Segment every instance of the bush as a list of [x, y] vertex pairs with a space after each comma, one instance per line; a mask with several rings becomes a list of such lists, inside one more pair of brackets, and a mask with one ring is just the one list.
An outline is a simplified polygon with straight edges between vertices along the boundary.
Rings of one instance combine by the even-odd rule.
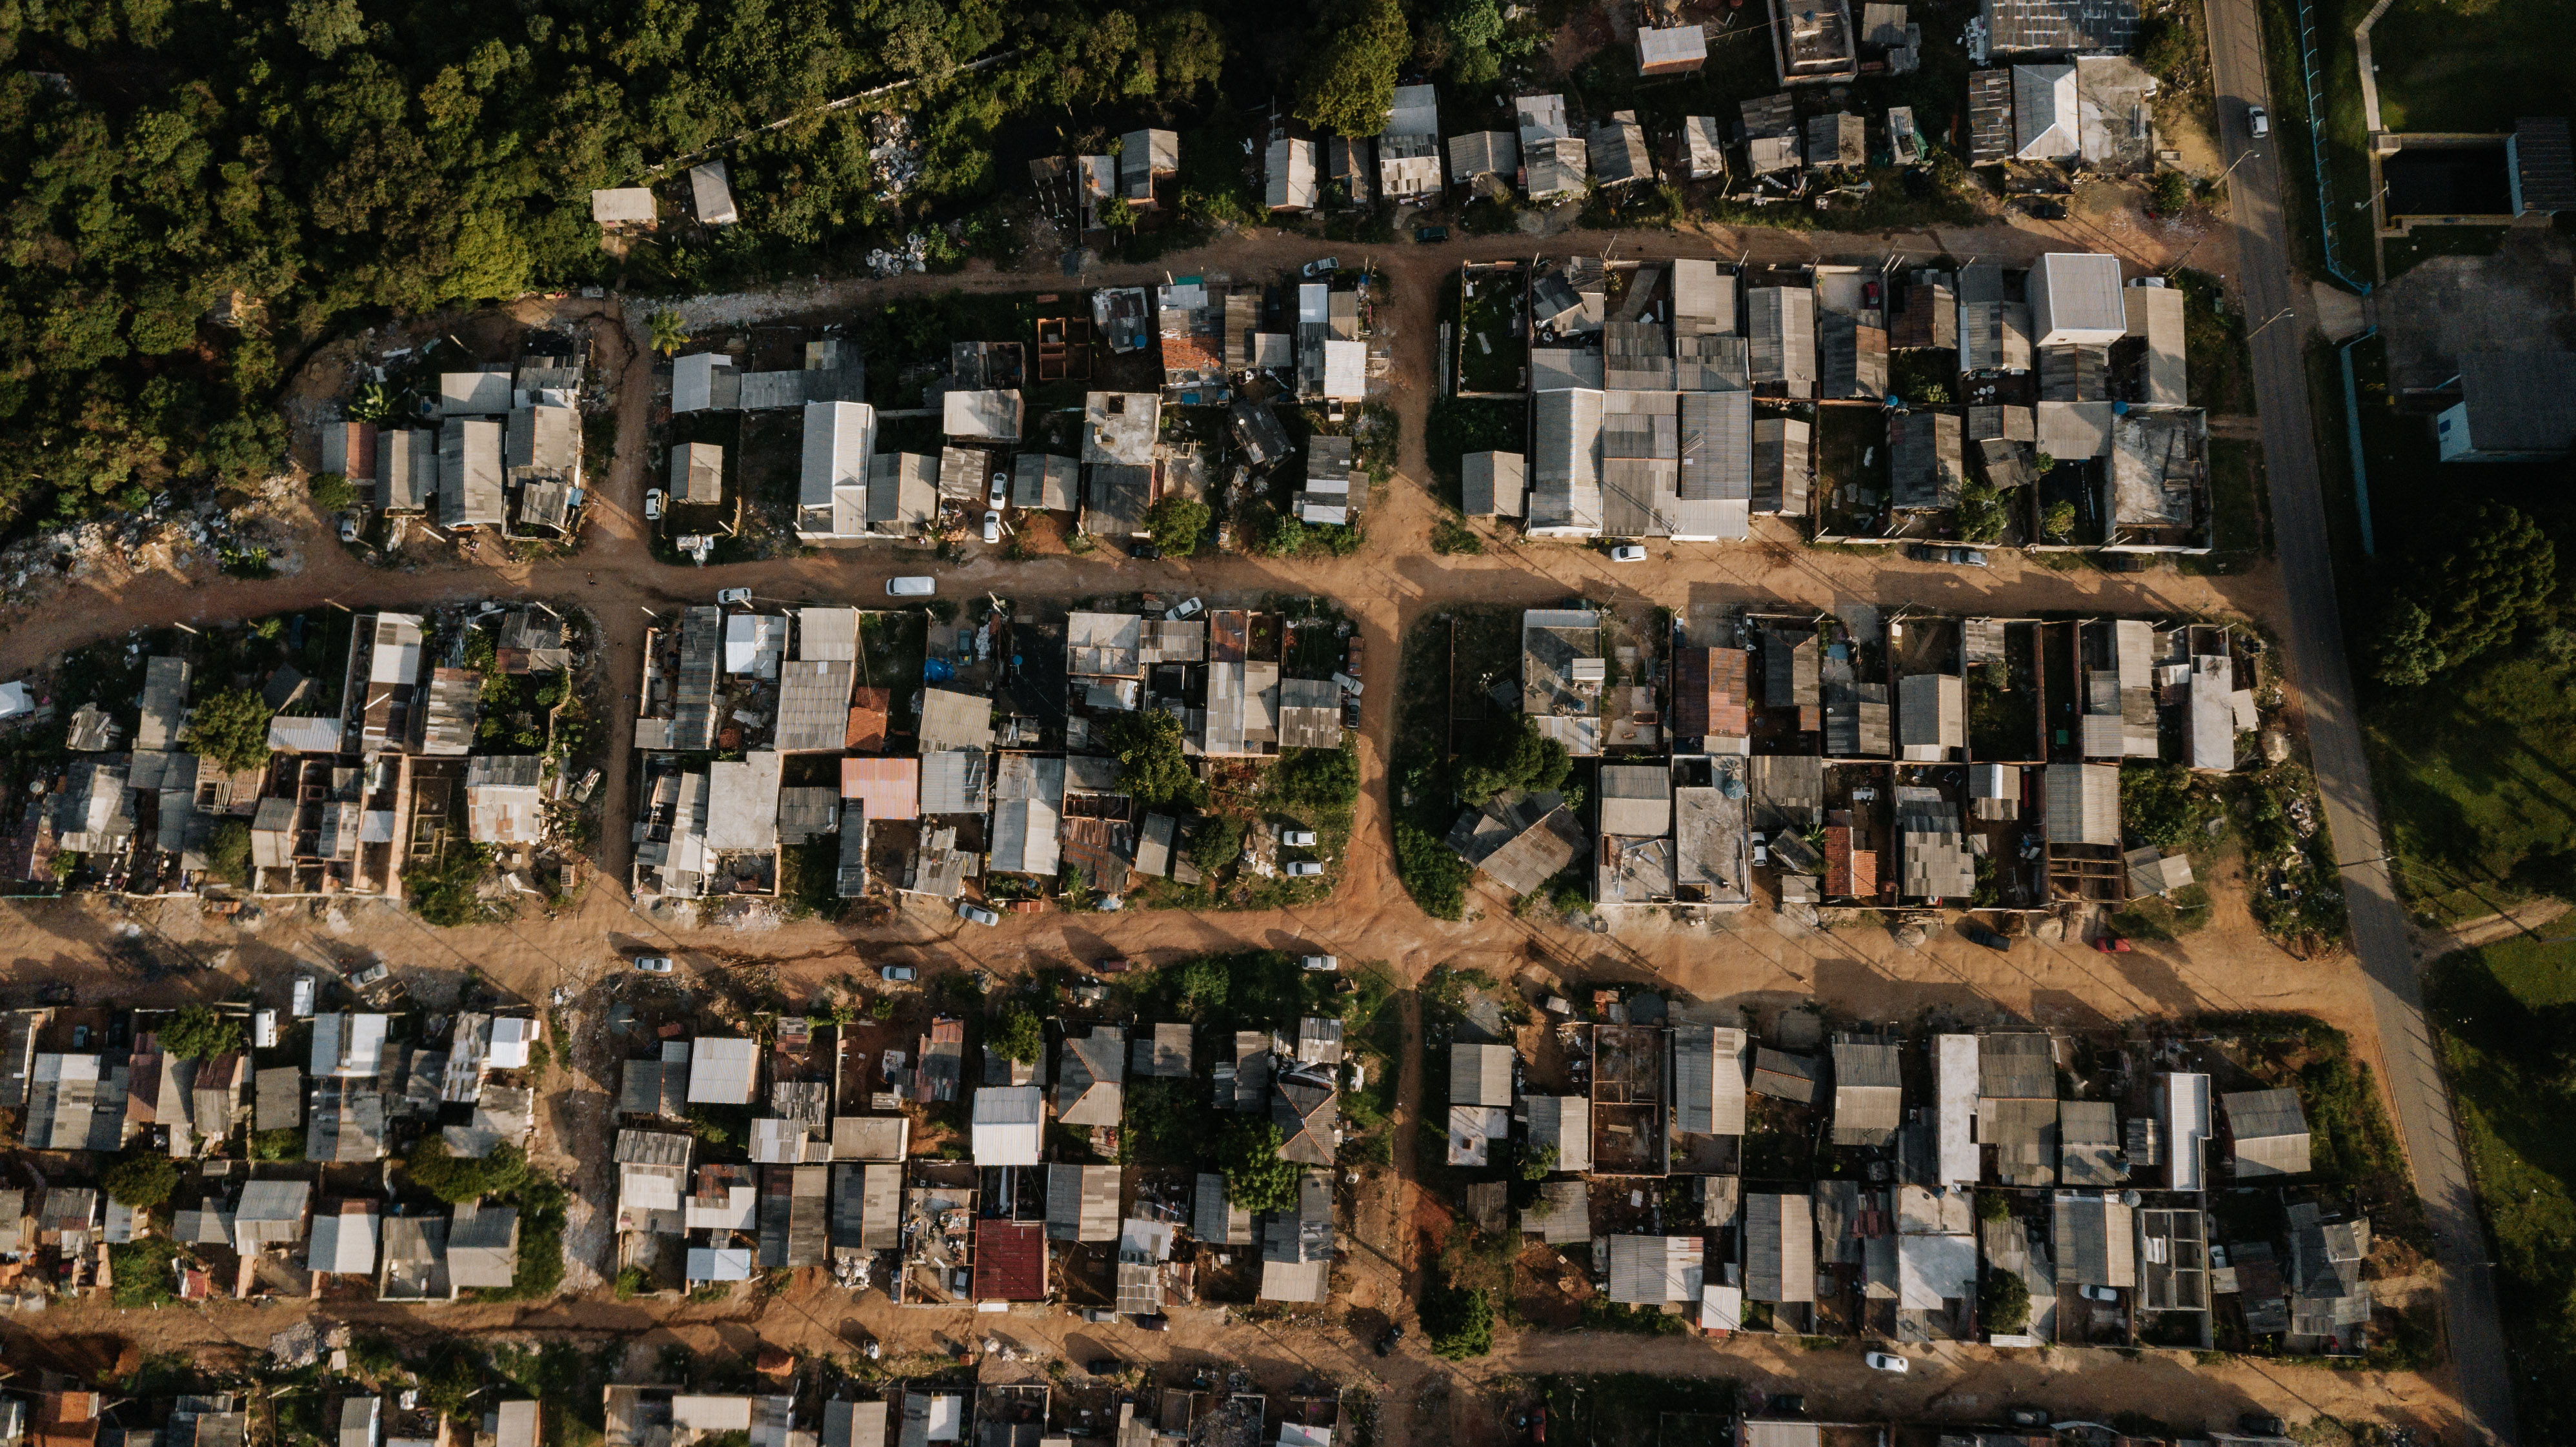
[[1562, 743], [1541, 733], [1526, 715], [1514, 715], [1512, 724], [1488, 733], [1463, 752], [1456, 776], [1457, 795], [1468, 805], [1480, 807], [1499, 793], [1521, 790], [1541, 792], [1562, 791], [1570, 772], [1571, 757]]
[[1246, 824], [1240, 819], [1228, 817], [1212, 817], [1201, 821], [1191, 841], [1189, 858], [1203, 873], [1212, 877], [1232, 866], [1238, 860], [1246, 830]]
[[1400, 820], [1395, 825], [1395, 848], [1400, 880], [1419, 908], [1436, 918], [1455, 921], [1462, 917], [1464, 888], [1473, 871], [1439, 837], [1414, 824]]
[[1443, 1359], [1457, 1361], [1490, 1354], [1493, 1337], [1493, 1312], [1487, 1291], [1459, 1286], [1447, 1279], [1437, 1281], [1423, 1299], [1420, 1316], [1432, 1352]]
[[1038, 1018], [1026, 1007], [1016, 1003], [1006, 1008], [998, 1024], [987, 1036], [987, 1046], [1018, 1064], [1036, 1064], [1043, 1050], [1043, 1034]]
[[1431, 544], [1435, 553], [1443, 555], [1481, 555], [1484, 551], [1484, 543], [1481, 537], [1457, 518], [1444, 514], [1435, 520], [1431, 532]]
[[310, 496], [317, 510], [327, 514], [335, 514], [356, 507], [360, 497], [355, 486], [342, 474], [325, 472], [315, 475], [309, 485]]
[[2018, 1273], [1991, 1268], [1984, 1273], [1980, 1283], [1981, 1316], [1986, 1329], [1992, 1333], [2011, 1334], [2020, 1332], [2029, 1324], [2030, 1294], [2026, 1283]]
[[1296, 1207], [1301, 1172], [1299, 1166], [1278, 1156], [1285, 1139], [1279, 1126], [1269, 1121], [1236, 1120], [1227, 1126], [1222, 1155], [1227, 1200], [1232, 1207], [1257, 1214], [1290, 1210]]
[[215, 1056], [240, 1052], [245, 1045], [245, 1034], [239, 1021], [217, 1015], [208, 1005], [192, 1004], [173, 1012], [156, 1027], [154, 1033], [164, 1053], [178, 1059], [205, 1060]]
[[427, 1135], [404, 1162], [404, 1170], [415, 1185], [449, 1204], [460, 1204], [518, 1190], [529, 1178], [529, 1166], [521, 1147], [507, 1143], [495, 1146], [489, 1155], [480, 1159], [454, 1155], [441, 1135]]
[[2184, 850], [2215, 810], [2193, 795], [2191, 773], [2180, 765], [2131, 760], [2121, 767], [2120, 794], [2123, 830], [2140, 842], [2169, 853]]
[[1196, 550], [1208, 524], [1210, 512], [1204, 503], [1174, 493], [1155, 503], [1145, 516], [1146, 526], [1159, 553], [1166, 558], [1186, 556]]
[[2158, 173], [2151, 184], [2150, 193], [2154, 209], [2161, 215], [2177, 215], [2189, 205], [2190, 189], [2187, 179], [2178, 171], [2166, 170]]
[[139, 1211], [148, 1211], [168, 1202], [178, 1183], [177, 1167], [166, 1155], [138, 1154], [120, 1161], [101, 1176], [101, 1185], [110, 1199]]
[[1288, 751], [1274, 767], [1269, 780], [1271, 795], [1281, 805], [1321, 811], [1347, 810], [1356, 802], [1361, 784], [1352, 736], [1347, 734], [1338, 749], [1301, 748]]
[[181, 738], [196, 752], [216, 759], [229, 769], [239, 771], [264, 765], [269, 758], [268, 731], [273, 714], [259, 694], [247, 689], [228, 689], [196, 704]]

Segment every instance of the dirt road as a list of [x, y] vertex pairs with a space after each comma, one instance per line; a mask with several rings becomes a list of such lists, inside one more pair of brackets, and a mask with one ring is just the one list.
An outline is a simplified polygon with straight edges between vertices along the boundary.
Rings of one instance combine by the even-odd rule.
[[[2263, 940], [2234, 897], [2182, 944], [2144, 944], [2125, 957], [2029, 942], [2003, 957], [1946, 936], [1907, 950], [1879, 928], [1816, 930], [1758, 910], [1699, 925], [1645, 917], [1606, 937], [1520, 917], [1481, 886], [1463, 922], [1428, 920], [1404, 897], [1391, 864], [1385, 759], [1402, 634], [1425, 611], [1456, 602], [1538, 605], [1577, 595], [1643, 609], [1763, 601], [1821, 608], [1852, 600], [2015, 615], [2057, 610], [2247, 616], [2278, 630], [2286, 621], [2273, 569], [2213, 577], [2050, 570], [2003, 552], [1987, 570], [1947, 570], [1873, 552], [1802, 549], [1786, 533], [1727, 546], [1658, 544], [1646, 565], [1611, 566], [1600, 552], [1564, 545], [1492, 546], [1481, 556], [1434, 556], [1424, 544], [1437, 507], [1421, 485], [1440, 278], [1464, 256], [1527, 255], [1527, 240], [1386, 251], [1403, 474], [1376, 506], [1366, 546], [1351, 558], [1281, 561], [1227, 555], [1151, 564], [1101, 556], [1012, 563], [984, 550], [939, 573], [943, 592], [1057, 599], [1136, 589], [1190, 590], [1215, 601], [1278, 592], [1326, 594], [1355, 619], [1367, 642], [1360, 815], [1338, 891], [1327, 904], [1280, 912], [1012, 916], [989, 930], [922, 908], [868, 930], [801, 921], [759, 934], [667, 925], [626, 900], [627, 833], [613, 821], [597, 861], [606, 881], [565, 914], [440, 933], [382, 901], [276, 908], [255, 933], [201, 917], [191, 901], [26, 903], [0, 912], [8, 983], [68, 979], [86, 1000], [169, 1001], [227, 993], [248, 976], [271, 990], [321, 950], [373, 950], [433, 993], [473, 970], [531, 999], [612, 976], [630, 949], [673, 953], [690, 972], [744, 957], [774, 961], [791, 988], [832, 981], [861, 960], [1016, 971], [1034, 961], [1123, 955], [1157, 961], [1215, 949], [1320, 947], [1354, 960], [1385, 960], [1408, 982], [1444, 962], [1512, 979], [1534, 966], [1571, 980], [1641, 980], [1746, 1007], [1759, 1023], [1810, 999], [1861, 1018], [1898, 1019], [1933, 1010], [1963, 1022], [2019, 1017], [2080, 1026], [2211, 1010], [2309, 1010], [2371, 1043], [2371, 1006], [2347, 958], [2300, 962]], [[440, 558], [409, 572], [371, 567], [324, 543], [297, 576], [258, 583], [154, 573], [71, 580], [19, 605], [0, 637], [0, 676], [135, 626], [233, 619], [330, 603], [355, 608], [536, 595], [585, 605], [598, 620], [616, 754], [626, 756], [646, 613], [746, 585], [765, 598], [867, 602], [893, 572], [922, 570], [917, 556], [845, 549], [728, 568], [667, 568], [650, 560], [638, 514], [652, 380], [645, 366], [619, 369], [620, 441], [578, 558], [534, 563]], [[1774, 1342], [1554, 1336], [1520, 1340], [1508, 1334], [1463, 1387], [1505, 1370], [1671, 1368], [1797, 1382], [1822, 1412], [1926, 1409], [1965, 1416], [2008, 1395], [2109, 1412], [2125, 1401], [2220, 1422], [2240, 1405], [2301, 1399], [2393, 1424], [2443, 1421], [2437, 1383], [2295, 1370], [2270, 1383], [2256, 1370], [2066, 1352], [2017, 1358], [1961, 1347], [1899, 1382], [1878, 1379], [1844, 1352], [1802, 1353]], [[428, 1315], [352, 1302], [349, 1319], [714, 1336], [733, 1343], [839, 1330], [852, 1303], [789, 1295], [763, 1306], [665, 1309], [589, 1296], [526, 1309], [463, 1308]], [[1878, 258], [1892, 249], [2022, 259], [2078, 238], [2001, 227], [1972, 233], [1866, 237], [1757, 232], [1623, 239], [1623, 253]], [[1353, 1306], [1400, 1311], [1419, 1283], [1410, 1181], [1418, 1066], [1409, 1066], [1393, 1189], [1361, 1212], [1351, 1276]], [[1350, 1330], [1193, 1322], [1178, 1347], [1283, 1362], [1301, 1352], [1349, 1371], [1378, 1371]], [[835, 283], [793, 296], [698, 299], [681, 308], [692, 319], [810, 310], [939, 286], [1028, 289], [1045, 278], [975, 272], [959, 277]], [[1097, 269], [1085, 284], [1149, 281], [1168, 269], [1264, 276], [1322, 251], [1306, 239], [1253, 236], [1155, 267]], [[113, 931], [134, 922], [174, 947], [236, 947], [235, 969], [140, 982], [121, 961]], [[200, 1344], [262, 1341], [282, 1311], [232, 1307], [121, 1323]], [[961, 1330], [962, 1314], [868, 1311], [867, 1328], [893, 1338]], [[548, 1104], [550, 1123], [596, 1122], [595, 1082], [569, 1081]], [[1388, 1371], [1391, 1403], [1450, 1371], [1409, 1350]], [[623, 768], [610, 769], [607, 819], [626, 818]], [[1062, 1338], [1064, 1323], [1011, 1317], [1009, 1329]], [[47, 1318], [65, 1330], [99, 1308], [83, 1304]], [[1613, 238], [1567, 236], [1551, 251], [1603, 246]]]

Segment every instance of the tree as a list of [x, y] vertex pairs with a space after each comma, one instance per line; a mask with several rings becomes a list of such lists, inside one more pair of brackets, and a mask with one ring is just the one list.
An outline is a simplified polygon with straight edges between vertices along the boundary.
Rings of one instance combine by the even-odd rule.
[[1279, 1156], [1285, 1138], [1277, 1124], [1267, 1121], [1236, 1120], [1228, 1125], [1221, 1156], [1227, 1201], [1233, 1207], [1257, 1214], [1290, 1210], [1296, 1207], [1301, 1173], [1299, 1166]]
[[653, 312], [648, 319], [650, 328], [653, 349], [662, 356], [673, 356], [690, 341], [690, 334], [680, 314], [674, 310], [666, 308]]
[[1262, 540], [1261, 550], [1266, 556], [1287, 557], [1302, 551], [1307, 538], [1307, 529], [1300, 518], [1288, 512], [1273, 512]]
[[1097, 732], [1101, 742], [1120, 763], [1120, 788], [1139, 803], [1194, 805], [1205, 796], [1204, 787], [1191, 770], [1183, 747], [1181, 721], [1161, 709], [1122, 712]]
[[2533, 520], [2510, 505], [2482, 503], [2454, 543], [2390, 596], [2373, 652], [2375, 676], [2391, 687], [2411, 687], [2510, 643], [2522, 628], [2547, 622], [2556, 586], [2554, 546]]
[[112, 1200], [139, 1211], [148, 1211], [165, 1203], [175, 1191], [178, 1180], [177, 1168], [166, 1155], [137, 1154], [120, 1161], [101, 1176], [101, 1185]]
[[1351, 735], [1346, 734], [1342, 746], [1336, 749], [1302, 748], [1286, 750], [1271, 772], [1268, 782], [1272, 796], [1282, 805], [1317, 810], [1348, 809], [1356, 800], [1360, 786], [1360, 775]]
[[1561, 1157], [1558, 1146], [1547, 1145], [1525, 1154], [1520, 1169], [1522, 1179], [1527, 1182], [1542, 1181], [1559, 1167]]
[[2050, 541], [2064, 542], [2072, 535], [2076, 519], [2076, 510], [2071, 502], [2061, 500], [2048, 506], [2043, 515], [2042, 524], [2044, 533]]
[[1346, 0], [1327, 13], [1323, 26], [1324, 40], [1300, 86], [1294, 112], [1300, 120], [1321, 130], [1344, 136], [1377, 135], [1391, 112], [1397, 69], [1412, 48], [1409, 32], [1398, 0]]
[[1423, 1299], [1420, 1318], [1432, 1352], [1443, 1359], [1457, 1361], [1489, 1354], [1492, 1348], [1493, 1316], [1490, 1295], [1482, 1289], [1461, 1286], [1445, 1278], [1436, 1281]]
[[1237, 862], [1246, 830], [1244, 821], [1231, 817], [1203, 818], [1190, 841], [1189, 858], [1203, 873], [1213, 876]]
[[1195, 551], [1208, 523], [1210, 511], [1205, 503], [1176, 494], [1171, 494], [1156, 502], [1146, 515], [1145, 523], [1159, 553], [1165, 557], [1183, 557]]
[[1123, 196], [1113, 196], [1099, 206], [1096, 213], [1102, 226], [1108, 229], [1115, 230], [1132, 228], [1135, 223], [1135, 212], [1131, 203]]
[[268, 734], [272, 712], [258, 693], [238, 687], [217, 693], [195, 705], [181, 738], [196, 752], [216, 759], [228, 769], [241, 772], [264, 764], [269, 757]]
[[2151, 201], [2156, 212], [2163, 215], [2176, 215], [2186, 208], [2190, 201], [2190, 189], [2188, 181], [2180, 171], [2166, 170], [2158, 173], [2151, 184]]
[[2185, 849], [2207, 814], [2191, 794], [2191, 773], [2181, 765], [2130, 759], [2121, 769], [2120, 796], [2123, 830], [2143, 843], [2168, 852]]
[[1525, 715], [1515, 715], [1511, 724], [1489, 733], [1468, 753], [1456, 776], [1456, 789], [1463, 802], [1479, 808], [1497, 794], [1517, 790], [1549, 792], [1562, 790], [1571, 769], [1571, 757], [1563, 744], [1540, 733]]
[[1497, 0], [1450, 0], [1440, 13], [1438, 24], [1448, 42], [1448, 72], [1454, 83], [1469, 87], [1489, 85], [1500, 79], [1502, 59], [1527, 54], [1532, 45], [1511, 38], [1509, 25]]
[[2027, 1284], [2017, 1272], [1989, 1267], [1980, 1281], [1980, 1306], [1984, 1326], [1989, 1333], [2010, 1334], [2021, 1332], [2029, 1322], [2030, 1296]]
[[1174, 1003], [1181, 1012], [1195, 1017], [1224, 1006], [1230, 991], [1230, 977], [1222, 962], [1202, 956], [1178, 965]]
[[2003, 500], [2002, 490], [1984, 483], [1970, 482], [1963, 487], [1957, 514], [1957, 524], [1961, 538], [1968, 543], [1995, 543], [2003, 538], [2009, 525], [2009, 516]]
[[1033, 1064], [1039, 1060], [1043, 1047], [1043, 1034], [1037, 1017], [1026, 1006], [1015, 1003], [1006, 1008], [997, 1026], [988, 1037], [988, 1046], [1016, 1063]]
[[154, 1032], [164, 1052], [173, 1058], [203, 1060], [240, 1051], [245, 1043], [244, 1032], [239, 1021], [219, 1015], [205, 1004], [191, 1004], [178, 1009], [160, 1023]]
[[404, 1170], [416, 1185], [448, 1204], [460, 1204], [515, 1191], [529, 1180], [529, 1166], [523, 1151], [514, 1144], [497, 1144], [487, 1156], [479, 1159], [454, 1155], [441, 1134], [426, 1135], [405, 1162]]

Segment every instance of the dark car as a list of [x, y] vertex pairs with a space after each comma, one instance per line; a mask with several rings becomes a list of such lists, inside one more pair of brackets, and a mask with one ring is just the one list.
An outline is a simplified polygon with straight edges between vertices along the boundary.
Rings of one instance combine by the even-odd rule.
[[1415, 229], [1414, 238], [1417, 243], [1426, 244], [1445, 242], [1449, 237], [1449, 229], [1444, 226], [1423, 226]]
[[1090, 1359], [1086, 1364], [1085, 1371], [1094, 1376], [1109, 1376], [1119, 1374], [1125, 1370], [1125, 1365], [1121, 1360], [1113, 1358]]
[[1769, 1414], [1775, 1417], [1802, 1417], [1806, 1415], [1807, 1405], [1802, 1394], [1775, 1394], [1769, 1397], [1767, 1407]]
[[1390, 1356], [1405, 1335], [1405, 1330], [1401, 1323], [1390, 1323], [1386, 1331], [1378, 1337], [1373, 1344], [1376, 1354], [1382, 1357]]
[[1958, 932], [1971, 942], [1999, 952], [2009, 952], [2010, 941], [1992, 929], [1972, 921], [1963, 921], [1958, 928]]
[[2029, 1429], [2047, 1428], [2050, 1424], [2049, 1414], [2040, 1408], [2024, 1406], [2008, 1407], [2004, 1414], [2007, 1424], [2017, 1427]]
[[1985, 567], [1989, 565], [1985, 552], [1981, 549], [1968, 547], [1930, 544], [1913, 544], [1906, 548], [1907, 556], [1916, 561], [1974, 567]]
[[2282, 1437], [2287, 1435], [2285, 1422], [2279, 1416], [2260, 1413], [2250, 1412], [2239, 1415], [2238, 1423], [2241, 1431], [2250, 1436], [2267, 1437]]
[[1167, 1332], [1170, 1326], [1168, 1315], [1161, 1313], [1137, 1315], [1134, 1319], [1135, 1326], [1143, 1330], [1158, 1332]]
[[2068, 212], [2063, 204], [2051, 201], [2030, 200], [2023, 203], [2023, 210], [2034, 219], [2042, 220], [2061, 221], [2067, 218]]
[[1157, 560], [1161, 555], [1152, 540], [1130, 540], [1127, 546], [1128, 555], [1133, 559], [1149, 561]]

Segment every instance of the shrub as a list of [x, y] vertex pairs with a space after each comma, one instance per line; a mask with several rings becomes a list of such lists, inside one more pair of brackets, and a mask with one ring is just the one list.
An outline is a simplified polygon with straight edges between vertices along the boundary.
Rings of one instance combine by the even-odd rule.
[[1443, 555], [1481, 555], [1485, 549], [1482, 538], [1459, 519], [1443, 514], [1434, 522], [1431, 532], [1431, 544], [1435, 553]]
[[101, 1184], [110, 1199], [139, 1211], [147, 1211], [166, 1203], [177, 1187], [178, 1169], [166, 1155], [138, 1154], [124, 1159], [108, 1169], [101, 1177]]
[[203, 1060], [219, 1055], [239, 1052], [245, 1044], [244, 1030], [238, 1021], [217, 1015], [209, 1006], [192, 1004], [173, 1012], [156, 1027], [154, 1033], [165, 1054], [180, 1059]]
[[308, 486], [315, 507], [326, 514], [343, 512], [354, 507], [358, 504], [358, 490], [343, 474], [326, 472], [315, 475]]
[[1102, 744], [1120, 763], [1121, 789], [1139, 803], [1196, 805], [1206, 792], [1189, 765], [1183, 744], [1180, 720], [1158, 709], [1121, 712], [1097, 733]]
[[1167, 558], [1185, 556], [1195, 551], [1208, 524], [1210, 513], [1206, 504], [1173, 493], [1155, 503], [1146, 515], [1145, 522], [1158, 553]]
[[1026, 1007], [1016, 1003], [1006, 1008], [998, 1024], [987, 1036], [987, 1045], [1012, 1061], [1023, 1064], [1034, 1064], [1039, 1060], [1043, 1047], [1043, 1035], [1038, 1018]]
[[217, 693], [195, 705], [182, 737], [195, 752], [214, 758], [233, 771], [247, 770], [265, 764], [269, 756], [267, 738], [272, 713], [257, 692], [236, 688]]
[[479, 1159], [454, 1155], [441, 1135], [426, 1136], [405, 1161], [404, 1170], [415, 1184], [448, 1204], [460, 1204], [514, 1191], [529, 1180], [529, 1165], [521, 1148], [507, 1143], [495, 1146], [489, 1155]]
[[1286, 1211], [1296, 1207], [1300, 1175], [1299, 1166], [1278, 1156], [1285, 1139], [1279, 1126], [1272, 1122], [1238, 1120], [1228, 1125], [1222, 1155], [1227, 1201], [1235, 1208], [1255, 1213]]
[[2150, 193], [2153, 206], [2158, 213], [2165, 215], [2177, 214], [2188, 206], [2190, 199], [2190, 188], [2187, 180], [2180, 171], [2166, 170], [2158, 173], [2151, 184]]
[[1493, 1314], [1489, 1294], [1483, 1290], [1458, 1286], [1453, 1282], [1441, 1279], [1425, 1295], [1421, 1308], [1422, 1324], [1432, 1352], [1445, 1360], [1457, 1361], [1490, 1354], [1493, 1336]]
[[1983, 1275], [1980, 1285], [1981, 1316], [1988, 1332], [2007, 1334], [2021, 1332], [2029, 1323], [2030, 1297], [2028, 1286], [2018, 1273], [1990, 1267]]

